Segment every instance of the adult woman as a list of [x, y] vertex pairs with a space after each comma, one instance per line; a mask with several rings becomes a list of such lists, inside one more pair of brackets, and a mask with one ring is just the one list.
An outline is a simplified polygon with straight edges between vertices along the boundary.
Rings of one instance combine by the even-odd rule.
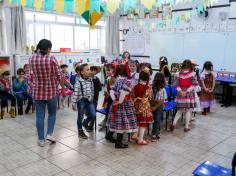
[[[52, 45], [51, 41], [44, 39], [39, 41], [37, 47], [37, 51], [30, 58], [29, 62], [34, 79], [32, 80], [34, 81], [32, 91], [32, 96], [35, 101], [36, 111], [36, 124], [38, 135], [38, 143], [42, 148], [45, 144], [45, 139], [52, 142], [57, 142], [52, 136], [54, 128], [56, 118], [57, 100], [58, 85], [61, 84], [62, 90], [63, 95], [64, 93], [64, 87], [63, 76], [61, 72], [60, 73], [60, 68], [54, 56], [50, 55]], [[44, 122], [46, 106], [48, 110], [48, 125], [46, 139], [44, 133]]]

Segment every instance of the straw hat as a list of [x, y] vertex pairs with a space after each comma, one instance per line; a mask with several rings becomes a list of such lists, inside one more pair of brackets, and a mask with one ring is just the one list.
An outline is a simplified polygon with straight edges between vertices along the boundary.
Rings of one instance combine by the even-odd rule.
[[192, 65], [197, 66], [199, 65], [197, 63], [196, 60], [193, 59], [189, 60], [191, 61]]
[[9, 72], [10, 74], [10, 70], [8, 65], [0, 65], [0, 75], [1, 77], [4, 73]]

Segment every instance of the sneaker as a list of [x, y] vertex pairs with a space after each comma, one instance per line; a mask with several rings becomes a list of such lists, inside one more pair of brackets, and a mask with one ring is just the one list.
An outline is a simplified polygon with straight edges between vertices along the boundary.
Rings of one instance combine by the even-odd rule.
[[47, 135], [46, 138], [46, 140], [50, 141], [52, 143], [56, 143], [56, 139], [51, 135]]
[[82, 129], [78, 131], [79, 135], [79, 137], [81, 137], [83, 139], [88, 139], [88, 137], [84, 132]]
[[87, 122], [86, 121], [85, 119], [83, 122], [83, 125], [87, 132], [89, 132], [93, 131], [93, 127], [89, 126]]
[[43, 140], [38, 140], [38, 144], [40, 147], [44, 147], [45, 145], [45, 141]]
[[28, 114], [30, 110], [30, 106], [27, 106], [25, 110], [25, 113]]
[[158, 140], [156, 135], [152, 135], [151, 140], [151, 142], [157, 142]]
[[12, 107], [9, 112], [9, 115], [12, 117], [10, 118], [15, 118], [16, 116], [15, 111], [16, 110]]
[[170, 130], [172, 133], [175, 129], [175, 126], [173, 125], [170, 126]]

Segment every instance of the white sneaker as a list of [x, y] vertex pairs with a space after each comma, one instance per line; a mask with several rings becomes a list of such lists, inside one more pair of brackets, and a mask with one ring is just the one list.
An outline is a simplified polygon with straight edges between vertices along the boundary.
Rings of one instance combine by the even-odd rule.
[[56, 143], [56, 139], [51, 135], [47, 135], [46, 137], [46, 141], [47, 140], [53, 143]]
[[44, 147], [45, 145], [45, 141], [43, 140], [38, 140], [38, 144], [40, 147]]

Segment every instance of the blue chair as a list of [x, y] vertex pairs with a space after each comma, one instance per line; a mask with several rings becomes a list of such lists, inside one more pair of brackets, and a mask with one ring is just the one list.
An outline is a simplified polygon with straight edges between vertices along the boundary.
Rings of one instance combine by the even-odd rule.
[[176, 105], [175, 101], [169, 101], [171, 102], [167, 102], [165, 107], [163, 109], [165, 113], [166, 111], [166, 120], [165, 129], [167, 130], [169, 115], [170, 117], [170, 112], [173, 111], [174, 111]]
[[235, 176], [236, 157], [236, 152], [232, 161], [232, 170], [227, 168], [225, 168], [216, 164], [212, 163], [208, 161], [206, 161], [204, 162], [193, 171], [193, 175], [196, 176]]

